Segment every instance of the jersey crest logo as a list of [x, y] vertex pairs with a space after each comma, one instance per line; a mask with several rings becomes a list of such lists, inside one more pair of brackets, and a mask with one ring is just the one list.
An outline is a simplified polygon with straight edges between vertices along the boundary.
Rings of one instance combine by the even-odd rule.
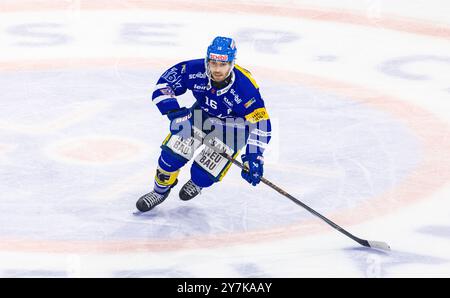
[[164, 79], [173, 86], [173, 90], [175, 90], [180, 87], [182, 87], [181, 82], [180, 84], [181, 79], [181, 75], [178, 75], [177, 69], [178, 68], [174, 67], [169, 70], [165, 72], [162, 76], [163, 80]]

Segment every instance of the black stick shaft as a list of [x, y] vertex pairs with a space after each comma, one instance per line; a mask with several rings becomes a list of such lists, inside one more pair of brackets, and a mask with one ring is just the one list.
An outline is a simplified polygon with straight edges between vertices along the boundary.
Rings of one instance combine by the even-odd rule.
[[[332, 227], [360, 244], [367, 247], [371, 247], [368, 241], [357, 237], [347, 231], [327, 218], [305, 204], [288, 193], [273, 183], [266, 179], [267, 178], [262, 177], [260, 181], [267, 185], [292, 201], [298, 205], [299, 205], [314, 215], [318, 217], [324, 221]], [[223, 157], [230, 161], [241, 169], [248, 170], [242, 163], [234, 159], [225, 153], [220, 153]]]

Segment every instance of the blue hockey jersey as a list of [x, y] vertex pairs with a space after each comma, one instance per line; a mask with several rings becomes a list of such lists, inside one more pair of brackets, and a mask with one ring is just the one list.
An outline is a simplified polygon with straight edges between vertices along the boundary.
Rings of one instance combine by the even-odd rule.
[[197, 59], [179, 63], [164, 72], [158, 81], [152, 96], [153, 101], [164, 116], [167, 112], [181, 108], [176, 97], [183, 94], [190, 89], [196, 101], [196, 105], [209, 115], [220, 119], [233, 118], [243, 118], [252, 127], [247, 142], [246, 153], [256, 153], [261, 155], [271, 138], [271, 127], [270, 120], [263, 101], [260, 94], [258, 85], [247, 70], [237, 65], [236, 64], [231, 73], [231, 82], [225, 87], [218, 90], [211, 85], [211, 81], [206, 74], [205, 64], [204, 59]]

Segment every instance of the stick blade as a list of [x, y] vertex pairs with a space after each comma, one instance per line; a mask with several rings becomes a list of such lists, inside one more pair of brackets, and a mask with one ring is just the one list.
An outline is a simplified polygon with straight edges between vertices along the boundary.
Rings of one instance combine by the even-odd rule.
[[379, 241], [368, 241], [369, 246], [372, 248], [384, 250], [389, 251], [391, 250], [390, 246], [387, 243]]

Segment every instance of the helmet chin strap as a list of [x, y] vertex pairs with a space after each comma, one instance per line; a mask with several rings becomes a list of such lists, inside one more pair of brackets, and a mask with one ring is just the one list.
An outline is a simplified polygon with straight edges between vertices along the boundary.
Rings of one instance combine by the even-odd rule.
[[234, 69], [235, 61], [233, 60], [230, 65], [231, 66], [230, 69], [225, 77], [226, 78], [230, 75], [233, 69]]

